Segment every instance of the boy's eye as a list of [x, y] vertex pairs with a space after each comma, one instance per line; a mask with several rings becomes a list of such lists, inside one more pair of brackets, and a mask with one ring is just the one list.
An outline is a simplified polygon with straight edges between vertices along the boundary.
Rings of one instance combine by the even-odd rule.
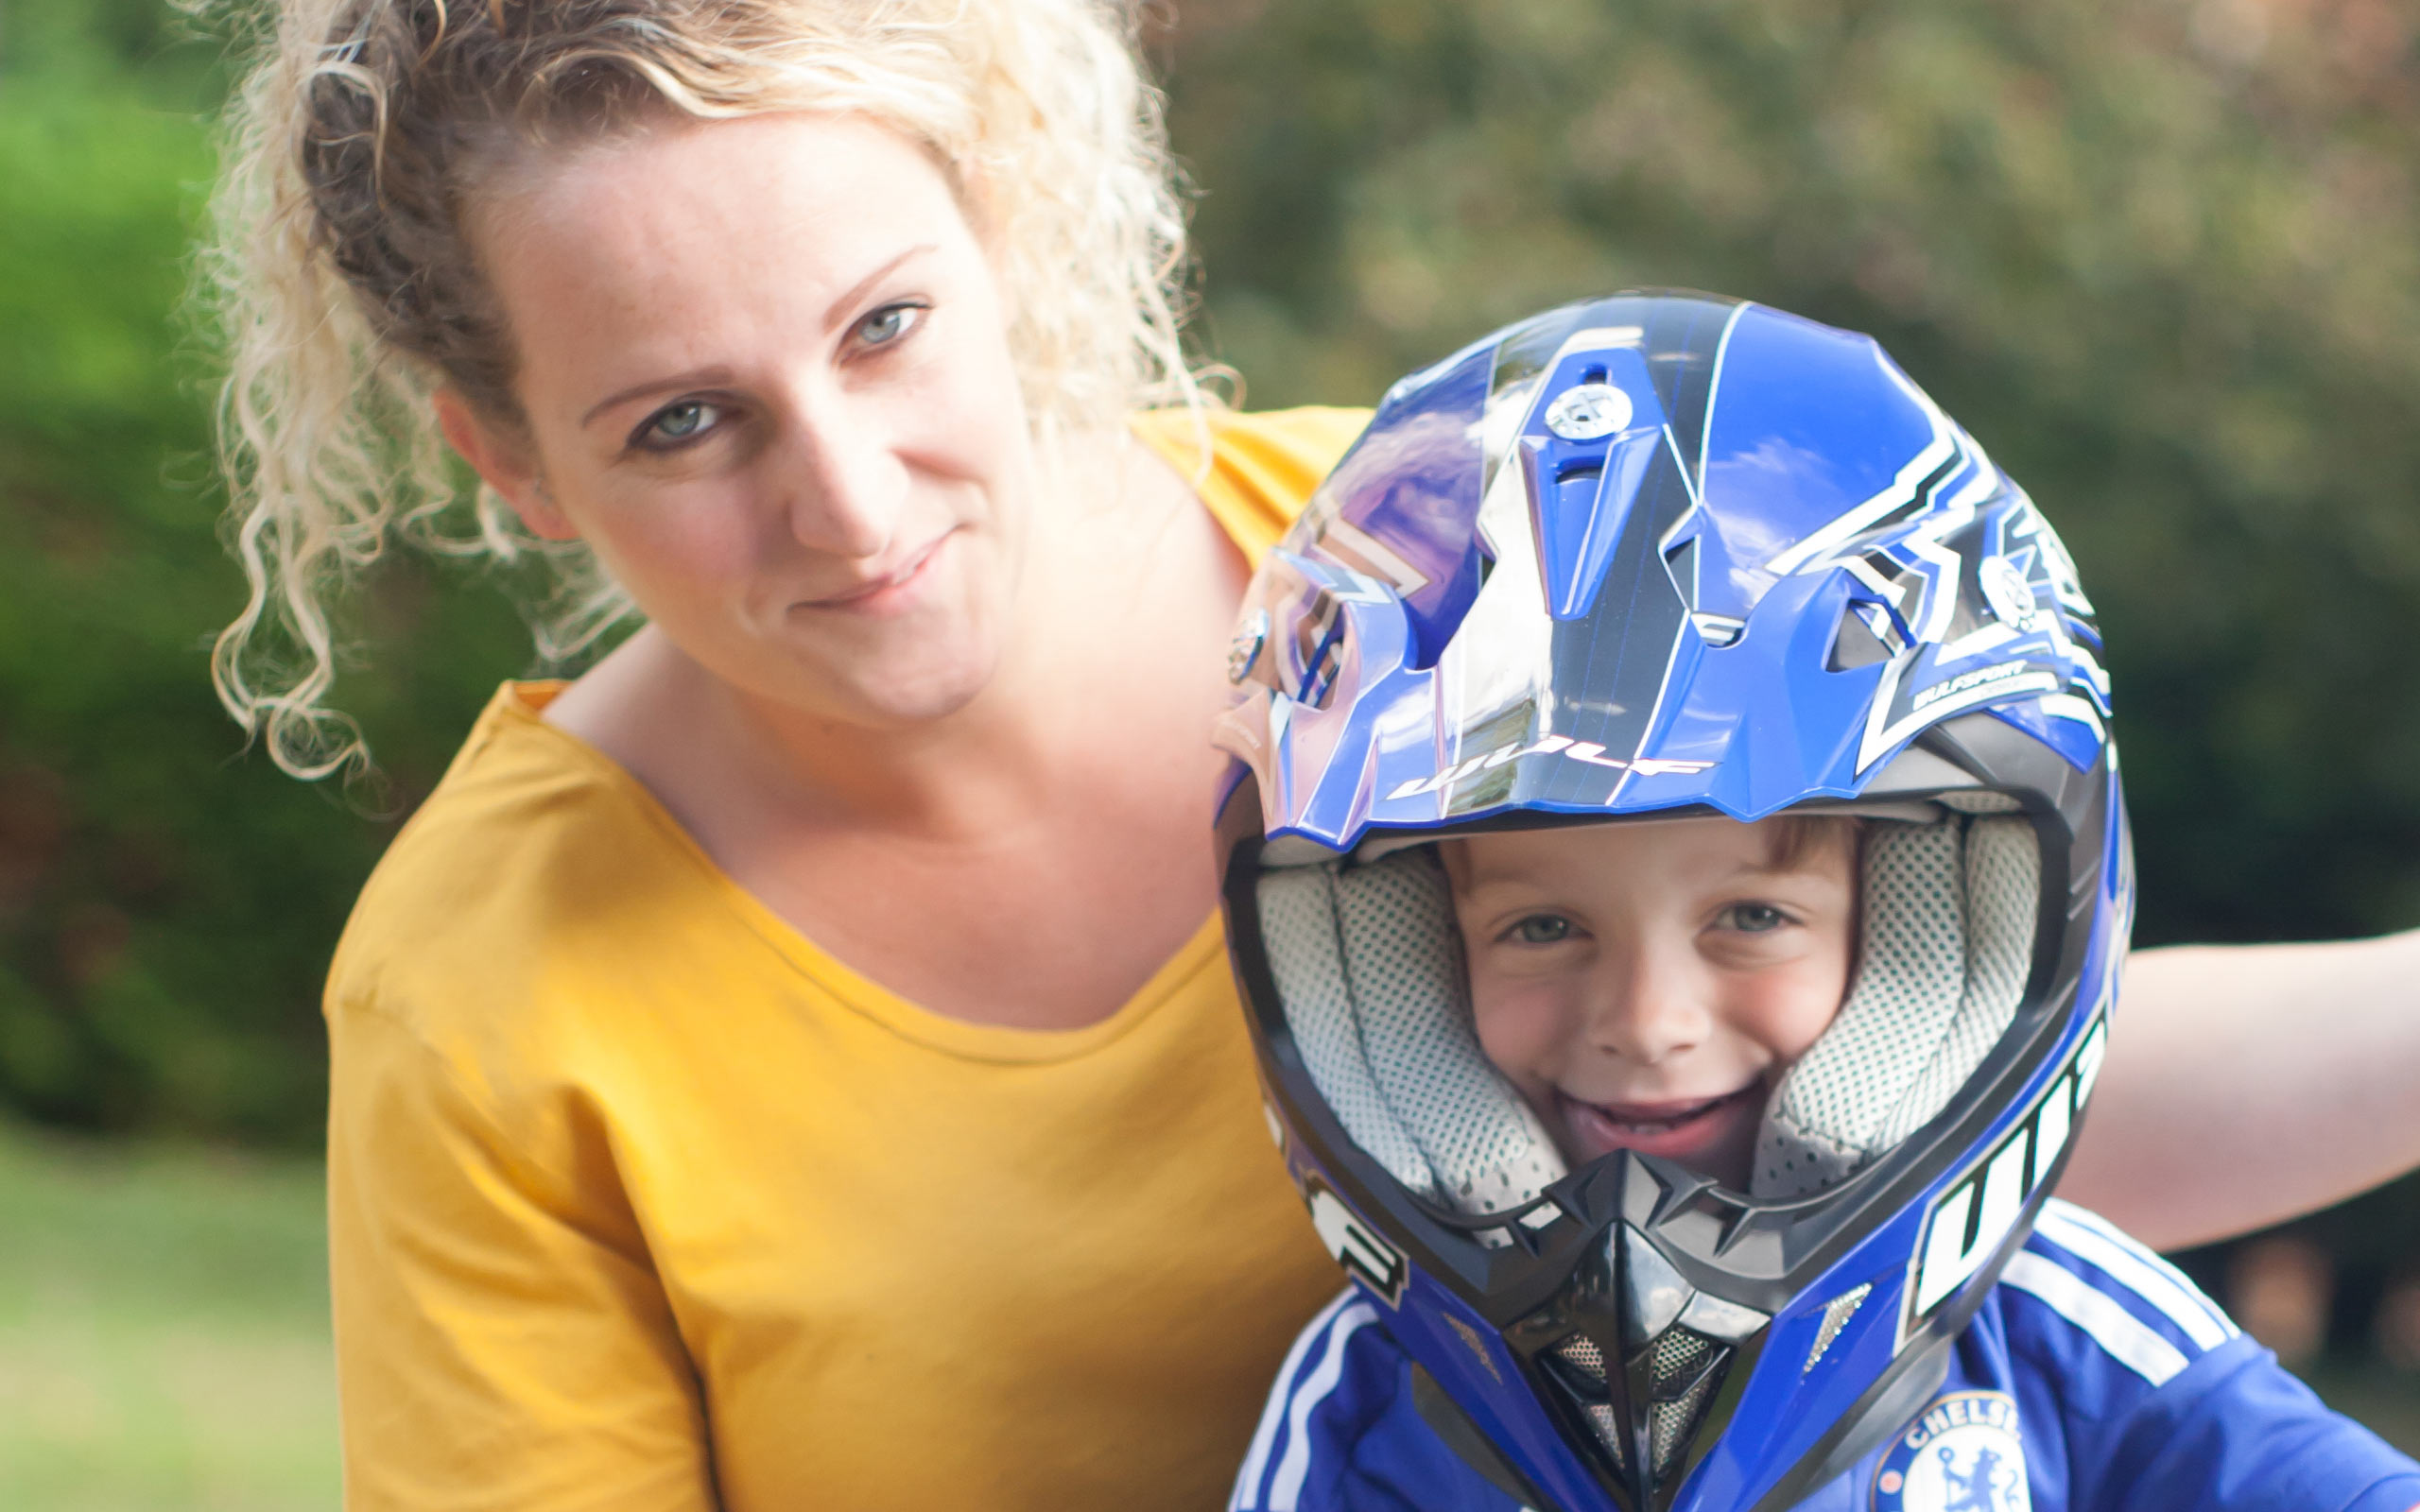
[[723, 406], [700, 400], [683, 400], [664, 407], [644, 421], [632, 438], [633, 444], [643, 449], [661, 451], [675, 450], [714, 429], [723, 417]]
[[1723, 921], [1728, 927], [1745, 933], [1762, 933], [1772, 931], [1786, 922], [1786, 918], [1779, 910], [1768, 904], [1748, 902], [1731, 905], [1724, 913]]
[[872, 313], [858, 322], [854, 335], [860, 346], [880, 347], [893, 343], [906, 335], [920, 322], [924, 310], [921, 306], [908, 303], [887, 305]]
[[1512, 936], [1525, 944], [1541, 945], [1560, 942], [1569, 937], [1571, 926], [1567, 919], [1551, 915], [1537, 915], [1523, 919], [1513, 926]]

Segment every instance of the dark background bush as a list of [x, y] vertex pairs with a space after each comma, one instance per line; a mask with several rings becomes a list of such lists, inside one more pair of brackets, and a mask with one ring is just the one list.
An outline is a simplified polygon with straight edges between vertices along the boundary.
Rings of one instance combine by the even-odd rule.
[[437, 589], [438, 571], [408, 560], [379, 576], [353, 621], [363, 653], [343, 696], [373, 729], [393, 781], [387, 795], [346, 795], [293, 782], [243, 746], [207, 685], [207, 642], [241, 604], [241, 581], [218, 545], [208, 439], [208, 361], [173, 321], [214, 160], [205, 115], [225, 87], [217, 55], [153, 0], [80, 0], [0, 11], [0, 1107], [83, 1129], [182, 1131], [296, 1145], [315, 1143], [323, 1108], [323, 1056], [315, 988], [349, 902], [393, 827], [364, 816], [366, 803], [397, 811], [432, 781], [485, 690], [530, 662], [518, 621], [497, 593]]
[[[1194, 0], [1150, 32], [1169, 84], [1175, 141], [1198, 182], [1205, 345], [1242, 369], [1253, 404], [1367, 403], [1392, 375], [1543, 304], [1626, 284], [1709, 286], [1874, 333], [2033, 493], [2064, 529], [2105, 617], [2142, 865], [2141, 941], [2331, 936], [2420, 922], [2420, 95], [2411, 11], [2383, 0]], [[358, 650], [338, 697], [368, 728], [389, 784], [369, 798], [295, 784], [241, 746], [207, 689], [205, 642], [239, 603], [239, 581], [216, 547], [206, 433], [207, 356], [170, 323], [212, 160], [205, 116], [225, 85], [216, 43], [191, 40], [153, 0], [92, 0], [0, 13], [0, 1107], [90, 1130], [171, 1130], [307, 1147], [322, 1116], [318, 978], [356, 885], [498, 678], [537, 670], [507, 596], [463, 571], [404, 558], [374, 576], [351, 623]], [[2330, 1219], [2342, 1246], [2374, 1270], [2413, 1249], [2412, 1201], [2389, 1195]]]

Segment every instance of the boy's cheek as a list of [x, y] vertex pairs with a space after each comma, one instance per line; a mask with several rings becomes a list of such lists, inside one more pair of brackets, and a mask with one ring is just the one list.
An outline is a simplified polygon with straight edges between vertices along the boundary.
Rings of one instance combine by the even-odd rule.
[[1753, 1026], [1753, 1035], [1778, 1061], [1786, 1064], [1804, 1055], [1829, 1027], [1842, 1005], [1847, 987], [1845, 971], [1824, 961], [1801, 962], [1797, 969], [1772, 972], [1748, 994], [1743, 1016]]
[[1473, 983], [1474, 1027], [1486, 1058], [1528, 1092], [1553, 1075], [1562, 1063], [1569, 1019], [1557, 992], [1539, 984], [1475, 979]]

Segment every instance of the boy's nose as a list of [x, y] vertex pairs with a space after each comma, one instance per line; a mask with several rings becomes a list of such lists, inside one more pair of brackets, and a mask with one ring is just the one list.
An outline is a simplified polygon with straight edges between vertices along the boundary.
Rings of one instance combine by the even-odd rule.
[[1611, 961], [1590, 1019], [1590, 1037], [1597, 1046], [1638, 1064], [1656, 1064], [1704, 1040], [1711, 1022], [1701, 974], [1668, 954], [1649, 946], [1632, 950], [1620, 960]]

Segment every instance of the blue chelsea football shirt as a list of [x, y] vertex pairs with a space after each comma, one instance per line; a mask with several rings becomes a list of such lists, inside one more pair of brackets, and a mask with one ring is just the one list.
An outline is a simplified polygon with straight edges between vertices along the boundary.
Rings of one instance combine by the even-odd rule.
[[[2358, 1424], [2333, 1413], [2171, 1266], [2095, 1215], [2054, 1199], [1954, 1348], [1947, 1381], [1922, 1413], [1856, 1467], [1800, 1503], [1806, 1512], [2394, 1512], [2420, 1507], [2420, 1467]], [[1304, 1332], [1283, 1369], [1236, 1484], [1232, 1512], [1517, 1512], [1517, 1503], [1466, 1465], [1430, 1431], [1412, 1402], [1408, 1361], [1379, 1324], [1376, 1305], [1348, 1291]]]

